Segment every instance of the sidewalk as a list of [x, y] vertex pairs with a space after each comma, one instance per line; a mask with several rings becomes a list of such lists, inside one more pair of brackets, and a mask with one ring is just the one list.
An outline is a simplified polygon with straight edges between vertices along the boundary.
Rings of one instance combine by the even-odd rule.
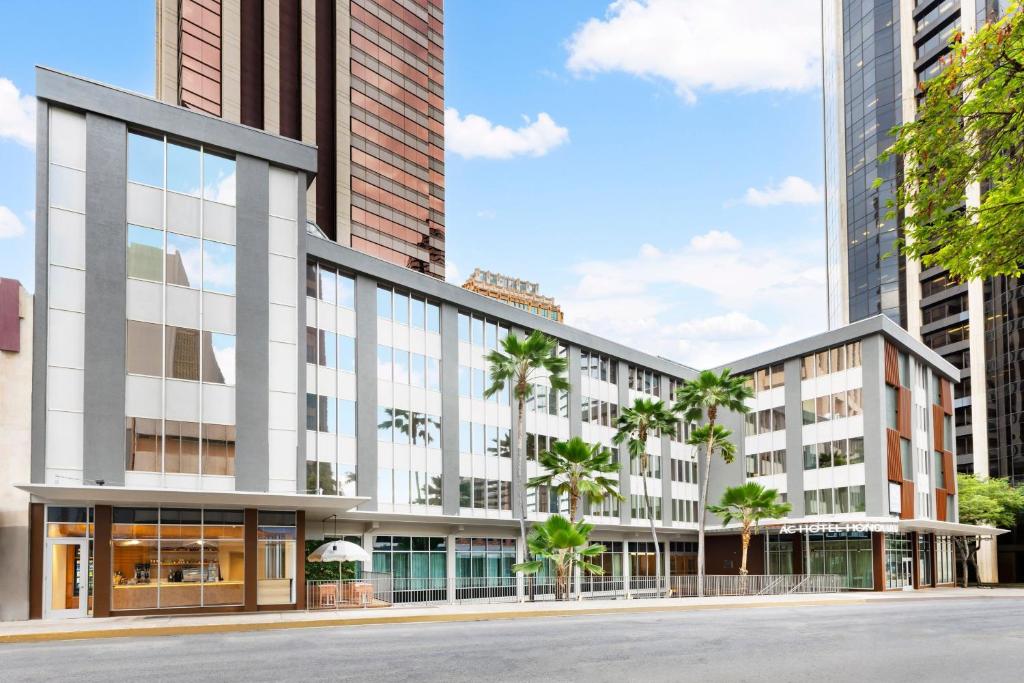
[[1011, 588], [969, 589], [940, 588], [918, 591], [788, 595], [626, 600], [450, 605], [427, 607], [398, 607], [364, 610], [269, 612], [182, 616], [148, 616], [0, 622], [0, 644], [81, 639], [237, 632], [282, 629], [383, 624], [470, 621], [624, 613], [721, 609], [848, 605], [908, 601], [995, 598], [1024, 598], [1024, 590]]

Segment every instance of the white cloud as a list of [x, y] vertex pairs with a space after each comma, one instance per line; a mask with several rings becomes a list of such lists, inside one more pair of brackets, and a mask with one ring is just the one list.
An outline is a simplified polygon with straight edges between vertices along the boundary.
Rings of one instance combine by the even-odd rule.
[[817, 87], [820, 81], [820, 11], [815, 0], [615, 0], [608, 7], [604, 18], [590, 18], [569, 38], [567, 67], [577, 75], [619, 71], [646, 78], [662, 79], [672, 83], [679, 95], [692, 103], [699, 91], [800, 91]]
[[25, 233], [25, 227], [17, 215], [6, 206], [0, 205], [0, 239], [19, 237]]
[[34, 97], [29, 96], [23, 96], [13, 82], [5, 78], [0, 78], [0, 139], [8, 138], [28, 147], [34, 146], [36, 122]]
[[461, 272], [457, 265], [449, 258], [447, 258], [445, 264], [445, 281], [450, 284], [461, 286], [464, 282]]
[[566, 314], [566, 322], [607, 338], [695, 367], [713, 367], [826, 329], [824, 268], [820, 264], [824, 246], [802, 240], [763, 246], [745, 245], [729, 232], [710, 231], [669, 249], [643, 244], [635, 254], [613, 259], [578, 263], [571, 268], [577, 277], [573, 285], [556, 296]]
[[716, 230], [712, 230], [705, 234], [694, 236], [690, 242], [690, 246], [697, 251], [732, 250], [738, 249], [741, 245], [740, 241], [729, 233]]
[[743, 201], [747, 204], [754, 206], [771, 206], [785, 204], [816, 204], [823, 201], [823, 190], [802, 178], [794, 176], [788, 176], [780, 183], [774, 185], [770, 184], [762, 189], [752, 188], [747, 188]]
[[476, 215], [479, 218], [483, 220], [493, 220], [497, 217], [497, 212], [493, 209], [485, 209], [477, 212]]
[[506, 159], [518, 156], [542, 156], [569, 140], [569, 129], [557, 125], [550, 115], [540, 112], [534, 122], [523, 115], [524, 125], [514, 130], [505, 126], [494, 124], [482, 116], [471, 114], [462, 117], [456, 109], [448, 108], [445, 112], [445, 142], [447, 150], [465, 158], [475, 158]]

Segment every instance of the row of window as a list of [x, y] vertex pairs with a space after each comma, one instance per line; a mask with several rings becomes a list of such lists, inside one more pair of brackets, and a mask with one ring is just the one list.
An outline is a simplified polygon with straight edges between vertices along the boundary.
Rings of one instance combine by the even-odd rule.
[[650, 370], [634, 366], [629, 366], [628, 371], [628, 385], [629, 389], [659, 397], [660, 391], [660, 374]]
[[493, 320], [486, 319], [476, 316], [472, 316], [459, 312], [458, 317], [458, 333], [459, 341], [493, 350], [498, 348], [499, 342], [509, 335], [509, 328]]
[[[480, 400], [486, 400], [503, 405], [509, 405], [510, 386], [507, 382], [505, 387], [485, 399], [485, 393], [487, 388], [487, 373], [482, 369], [459, 365], [459, 396]], [[528, 405], [533, 399], [532, 395], [528, 400]]]
[[825, 350], [803, 357], [801, 365], [801, 379], [808, 379], [825, 376], [829, 374], [851, 368], [860, 367], [862, 363], [862, 349], [860, 341], [855, 341], [850, 343]]
[[159, 472], [174, 474], [235, 475], [236, 426], [131, 417], [126, 417], [126, 471]]
[[581, 351], [581, 377], [588, 377], [617, 385], [618, 363], [616, 359], [610, 357], [587, 351]]
[[785, 406], [777, 406], [769, 409], [747, 413], [745, 417], [745, 434], [748, 436], [759, 434], [769, 433], [775, 431], [785, 430]]
[[846, 417], [852, 417], [862, 415], [863, 407], [862, 388], [856, 388], [802, 401], [802, 420], [804, 425], [813, 424]]
[[672, 481], [683, 483], [698, 483], [698, 464], [694, 461], [687, 461], [675, 458], [672, 458], [670, 464]]
[[857, 486], [841, 487], [816, 490], [809, 490], [804, 492], [805, 514], [810, 515], [839, 514], [865, 511], [865, 488], [863, 484]]
[[397, 324], [406, 325], [413, 329], [424, 329], [429, 332], [440, 334], [440, 308], [437, 303], [393, 289], [377, 286], [377, 314], [379, 318], [392, 321]]
[[698, 501], [677, 499], [672, 499], [672, 519], [674, 522], [695, 523], [698, 521]]
[[182, 235], [167, 231], [129, 224], [127, 230], [127, 248], [126, 261], [128, 277], [230, 295], [235, 295], [236, 254], [234, 246], [215, 241]]
[[804, 469], [808, 470], [862, 463], [864, 462], [864, 450], [863, 437], [854, 437], [856, 438], [844, 439], [807, 445], [803, 446]]
[[356, 437], [356, 401], [324, 396], [307, 393], [306, 430]]
[[540, 384], [534, 384], [531, 392], [525, 403], [526, 410], [554, 416], [568, 417], [568, 401], [569, 395], [567, 391], [559, 390]]
[[327, 303], [335, 304], [340, 307], [354, 310], [354, 298], [355, 280], [334, 268], [311, 260], [307, 265], [306, 293], [308, 297], [318, 299]]
[[412, 445], [436, 448], [441, 448], [441, 417], [414, 411], [385, 406], [378, 406], [377, 429], [379, 442], [388, 442], [403, 445]]
[[615, 427], [619, 413], [617, 403], [582, 396], [581, 399], [581, 410], [582, 422], [587, 422], [606, 427]]
[[461, 453], [502, 457], [511, 457], [511, 428], [466, 421], [460, 421], [460, 430], [459, 449]]
[[339, 369], [349, 372], [355, 372], [355, 338], [312, 327], [306, 326], [306, 362], [333, 369]]
[[174, 326], [128, 320], [126, 327], [126, 372], [132, 374], [196, 381], [233, 386], [235, 382], [235, 336]]
[[[631, 514], [634, 520], [642, 519], [646, 520], [649, 519], [645, 500], [643, 495], [634, 494], [630, 496]], [[652, 517], [657, 522], [662, 519], [662, 500], [660, 496], [653, 494], [650, 498], [650, 503], [652, 511]]]
[[128, 181], [138, 183], [229, 205], [235, 205], [235, 159], [213, 154], [204, 149], [168, 141], [162, 138], [131, 132], [128, 136], [128, 158], [127, 169]]
[[441, 379], [440, 359], [384, 345], [378, 345], [377, 358], [377, 376], [379, 380], [409, 385], [414, 387], [425, 388], [432, 391], [440, 391]]
[[556, 487], [545, 485], [528, 488], [527, 495], [526, 506], [528, 512], [557, 514], [558, 513], [568, 515], [568, 496], [559, 496]]
[[[661, 478], [661, 455], [656, 455], [648, 454], [648, 463], [649, 473], [646, 475], [652, 478]], [[630, 474], [637, 476], [642, 476], [641, 467], [642, 465], [640, 457], [632, 457], [630, 460]]]
[[748, 387], [755, 393], [768, 391], [772, 389], [784, 387], [784, 364], [780, 363], [766, 368], [762, 368], [754, 372], [747, 380]]
[[401, 469], [379, 468], [377, 477], [378, 489], [378, 503], [403, 505], [407, 504], [418, 505], [442, 505], [442, 475], [432, 474], [422, 471]]
[[511, 482], [507, 481], [472, 477], [460, 477], [460, 507], [490, 510], [503, 510], [512, 511], [512, 501]]
[[352, 464], [340, 463], [335, 468], [334, 457], [330, 461], [320, 460], [319, 462], [312, 460], [307, 460], [306, 467], [306, 493], [312, 495], [334, 495], [353, 496], [357, 495], [356, 467]]
[[755, 454], [750, 454], [746, 456], [746, 476], [749, 478], [779, 474], [784, 474], [786, 471], [786, 451], [783, 449]]
[[559, 439], [556, 437], [543, 434], [534, 434], [528, 432], [526, 435], [525, 444], [527, 460], [534, 461], [538, 459], [540, 453], [552, 450]]

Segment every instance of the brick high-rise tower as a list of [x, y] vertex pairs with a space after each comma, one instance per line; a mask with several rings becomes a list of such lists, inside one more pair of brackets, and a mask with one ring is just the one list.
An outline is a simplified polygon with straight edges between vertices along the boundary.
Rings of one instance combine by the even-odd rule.
[[157, 95], [160, 99], [318, 146], [318, 176], [309, 191], [307, 214], [329, 238], [375, 256], [439, 278], [444, 278], [443, 0], [157, 0]]

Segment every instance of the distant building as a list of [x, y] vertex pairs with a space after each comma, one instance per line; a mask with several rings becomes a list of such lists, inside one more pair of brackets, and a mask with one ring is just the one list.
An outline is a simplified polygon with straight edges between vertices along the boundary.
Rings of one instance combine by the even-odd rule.
[[531, 313], [562, 323], [564, 317], [562, 311], [553, 298], [539, 295], [539, 284], [476, 268], [462, 288], [499, 300]]
[[30, 480], [31, 395], [33, 315], [32, 296], [16, 280], [0, 278], [0, 455], [0, 527], [0, 596], [0, 621], [27, 619], [29, 615], [29, 599], [25, 589], [29, 580], [29, 495], [12, 485]]

